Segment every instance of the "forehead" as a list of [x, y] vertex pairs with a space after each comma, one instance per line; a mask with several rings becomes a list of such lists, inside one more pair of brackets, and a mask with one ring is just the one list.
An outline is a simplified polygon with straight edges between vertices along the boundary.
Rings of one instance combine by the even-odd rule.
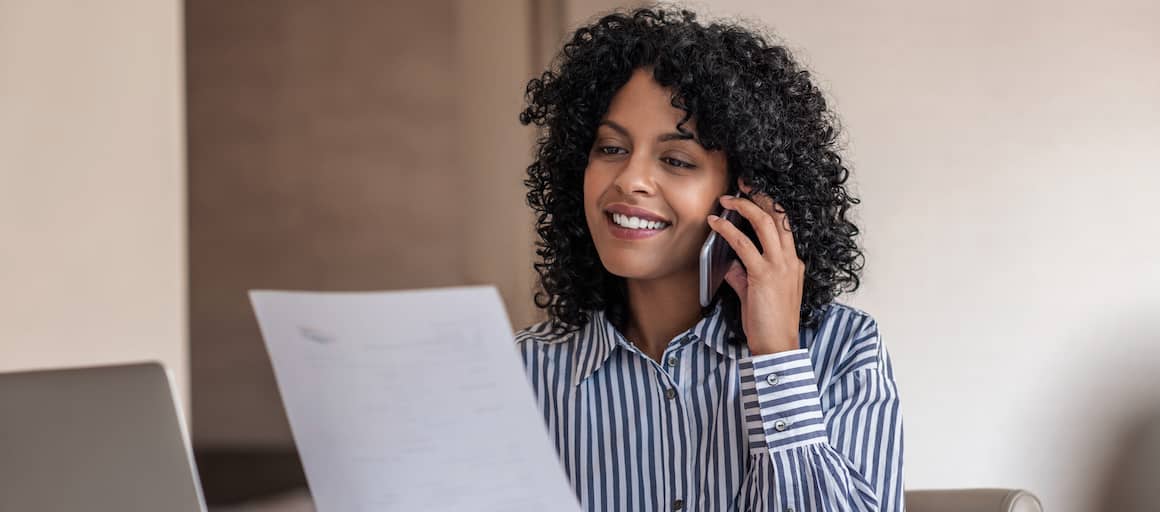
[[[624, 127], [634, 136], [651, 138], [656, 134], [674, 132], [677, 124], [686, 115], [685, 111], [671, 105], [673, 89], [662, 86], [654, 80], [650, 71], [643, 68], [634, 71], [631, 78], [614, 94], [605, 117]], [[695, 133], [695, 120], [691, 118], [681, 126], [686, 131]], [[602, 129], [612, 131], [607, 126]]]

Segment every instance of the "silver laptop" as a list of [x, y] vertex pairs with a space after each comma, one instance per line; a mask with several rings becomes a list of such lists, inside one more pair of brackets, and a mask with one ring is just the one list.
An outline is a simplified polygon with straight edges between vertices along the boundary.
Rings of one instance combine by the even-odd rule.
[[169, 372], [156, 362], [125, 365], [36, 371], [0, 374], [0, 511], [35, 512], [39, 511], [204, 512], [205, 506], [185, 427], [180, 418]]

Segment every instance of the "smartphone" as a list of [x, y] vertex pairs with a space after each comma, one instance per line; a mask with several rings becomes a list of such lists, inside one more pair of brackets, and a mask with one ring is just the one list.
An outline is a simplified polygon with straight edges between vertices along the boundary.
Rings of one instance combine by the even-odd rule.
[[[710, 305], [724, 280], [724, 276], [732, 261], [739, 260], [731, 245], [715, 231], [711, 230], [701, 249], [699, 258], [700, 276], [700, 303], [703, 308]], [[749, 238], [761, 252], [761, 247], [755, 232], [749, 222], [736, 210], [726, 209], [718, 203], [713, 213], [730, 222]], [[744, 193], [735, 191], [735, 195], [742, 197], [747, 197]]]

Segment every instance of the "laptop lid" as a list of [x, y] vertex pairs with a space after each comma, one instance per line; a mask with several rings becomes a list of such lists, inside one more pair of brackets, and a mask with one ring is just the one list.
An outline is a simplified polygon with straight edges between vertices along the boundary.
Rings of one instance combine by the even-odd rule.
[[170, 373], [157, 362], [124, 365], [35, 371], [0, 374], [0, 511], [57, 511], [70, 510], [136, 512], [204, 512], [205, 507], [187, 433], [180, 415]]

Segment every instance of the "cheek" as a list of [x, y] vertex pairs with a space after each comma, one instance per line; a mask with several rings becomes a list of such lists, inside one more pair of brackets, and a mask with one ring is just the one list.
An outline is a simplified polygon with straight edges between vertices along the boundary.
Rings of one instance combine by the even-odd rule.
[[590, 166], [584, 170], [583, 183], [583, 190], [584, 202], [586, 206], [594, 206], [610, 184], [610, 178], [598, 167]]
[[687, 190], [683, 193], [673, 196], [670, 203], [677, 212], [678, 216], [687, 224], [694, 225], [707, 225], [707, 215], [714, 212], [714, 208], [718, 205], [718, 196], [703, 190]]
[[591, 202], [594, 198], [593, 195], [595, 188], [595, 177], [593, 172], [588, 168], [584, 169], [583, 182], [583, 192], [585, 203]]
[[603, 193], [606, 185], [602, 179], [599, 173], [590, 167], [585, 170], [583, 181], [583, 206], [585, 214], [589, 221], [595, 212], [599, 203], [599, 199]]

